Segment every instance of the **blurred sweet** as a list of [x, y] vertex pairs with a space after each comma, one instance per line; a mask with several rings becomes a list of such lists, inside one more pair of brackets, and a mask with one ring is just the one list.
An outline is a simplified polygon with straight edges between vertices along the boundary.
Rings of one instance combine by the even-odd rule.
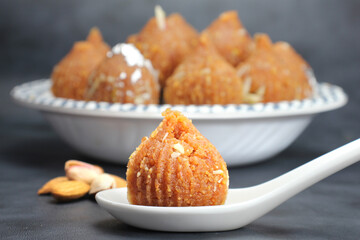
[[273, 44], [270, 38], [265, 34], [257, 34], [254, 39], [256, 47], [250, 56], [243, 62], [238, 65], [237, 70], [238, 75], [243, 81], [243, 89], [244, 101], [248, 103], [265, 102], [274, 102], [286, 100], [304, 99], [312, 96], [312, 88], [309, 76], [310, 67], [306, 62], [288, 43], [280, 42]]
[[172, 14], [166, 18], [165, 14], [158, 5], [155, 9], [155, 13], [156, 17], [151, 18], [138, 34], [130, 36], [127, 41], [134, 44], [147, 59], [150, 59], [155, 69], [159, 70], [159, 75], [160, 83], [163, 87], [167, 77], [170, 76], [175, 68], [192, 50], [196, 46], [198, 35], [196, 30], [186, 22], [184, 18], [179, 14]]
[[89, 78], [88, 85], [86, 92], [86, 100], [113, 102], [143, 104], [157, 104], [159, 101], [159, 86], [157, 77], [157, 73], [153, 68], [151, 62], [143, 57], [139, 50], [131, 44], [117, 44], [107, 55], [107, 56], [92, 73]]
[[163, 114], [164, 119], [155, 131], [151, 134], [150, 138], [143, 138], [141, 144], [130, 157], [128, 164], [127, 175], [128, 199], [131, 204], [155, 206], [203, 206], [224, 204], [228, 190], [229, 180], [226, 164], [217, 150], [194, 126], [191, 121], [184, 116], [179, 112], [167, 109]]
[[204, 33], [209, 35], [211, 40], [212, 40], [218, 51], [228, 62], [235, 66], [248, 57], [253, 47], [253, 43], [251, 38], [247, 31], [243, 26], [240, 20], [236, 11], [228, 11], [223, 13], [204, 30]]
[[242, 84], [236, 73], [235, 69], [222, 57], [218, 53], [206, 34], [202, 34], [199, 40], [198, 48], [189, 56], [176, 68], [174, 72], [167, 80], [164, 92], [164, 99], [166, 103], [171, 104], [186, 104], [184, 105], [194, 104], [198, 105], [203, 104], [238, 104], [242, 103]]
[[69, 98], [79, 100], [84, 100], [84, 94], [87, 84], [88, 78], [91, 72], [104, 58], [109, 48], [107, 44], [103, 40], [100, 31], [96, 28], [92, 28], [88, 36], [86, 41], [76, 42], [71, 50], [54, 68], [51, 77], [53, 85], [52, 86], [52, 92], [56, 97]]

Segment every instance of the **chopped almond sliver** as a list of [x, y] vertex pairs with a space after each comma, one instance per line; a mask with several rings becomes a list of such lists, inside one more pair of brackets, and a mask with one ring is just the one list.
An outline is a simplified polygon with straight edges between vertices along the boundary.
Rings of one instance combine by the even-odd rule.
[[175, 145], [174, 143], [173, 148], [182, 154], [184, 154], [185, 150], [184, 152], [184, 147], [179, 143], [176, 144]]
[[213, 171], [213, 174], [220, 174], [224, 173], [223, 170], [217, 170]]
[[154, 11], [155, 9], [155, 15], [157, 23], [158, 28], [161, 30], [165, 30], [166, 25], [165, 21], [166, 15], [164, 11], [161, 6], [157, 5], [156, 4]]

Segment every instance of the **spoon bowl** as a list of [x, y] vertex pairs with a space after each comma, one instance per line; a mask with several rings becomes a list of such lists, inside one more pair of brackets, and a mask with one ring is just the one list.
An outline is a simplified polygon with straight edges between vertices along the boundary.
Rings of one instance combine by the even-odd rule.
[[296, 194], [327, 177], [360, 160], [360, 138], [326, 154], [278, 177], [267, 182], [252, 187], [235, 189], [229, 189], [227, 199], [225, 205], [213, 206], [185, 207], [164, 207], [133, 205], [128, 202], [127, 197], [127, 189], [123, 188], [113, 189], [100, 192], [96, 195], [96, 200], [100, 206], [106, 210], [117, 219], [123, 222], [136, 227], [152, 230], [179, 232], [204, 232], [233, 230], [244, 226], [259, 218]]

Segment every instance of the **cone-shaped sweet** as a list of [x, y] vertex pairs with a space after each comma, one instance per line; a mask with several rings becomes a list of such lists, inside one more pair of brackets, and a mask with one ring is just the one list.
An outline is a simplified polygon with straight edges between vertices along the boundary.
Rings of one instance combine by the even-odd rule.
[[108, 52], [107, 56], [97, 67], [92, 73], [89, 78], [88, 85], [86, 92], [86, 100], [113, 102], [143, 104], [157, 104], [159, 101], [159, 85], [156, 72], [153, 68], [151, 62], [143, 57], [141, 53], [131, 44], [118, 44], [113, 47], [112, 51]]
[[87, 37], [86, 41], [96, 46], [97, 50], [102, 53], [105, 53], [109, 51], [109, 47], [103, 40], [103, 39], [102, 35], [100, 31], [97, 27], [93, 27], [90, 31]]
[[127, 175], [128, 199], [131, 204], [154, 206], [198, 206], [219, 205], [224, 204], [227, 194], [229, 182], [227, 167], [225, 162], [217, 150], [194, 126], [191, 121], [184, 116], [179, 112], [167, 109], [163, 114], [164, 118], [162, 122], [148, 139], [144, 137], [140, 145], [130, 157], [128, 164]]
[[176, 68], [174, 72], [167, 80], [164, 92], [164, 99], [167, 104], [198, 104], [238, 104], [242, 103], [242, 84], [236, 73], [235, 69], [222, 57], [218, 53], [206, 34], [202, 34], [199, 39], [199, 43], [197, 49], [189, 56]]
[[257, 34], [254, 39], [255, 41], [255, 48], [249, 57], [243, 62], [238, 65], [237, 69], [238, 75], [243, 81], [243, 89], [244, 101], [249, 103], [262, 102], [274, 102], [287, 100], [303, 99], [312, 96], [312, 87], [309, 78], [309, 73], [310, 67], [306, 62], [288, 43], [280, 42], [273, 44], [270, 38], [265, 34]]
[[235, 66], [240, 62], [244, 60], [249, 54], [253, 46], [252, 40], [246, 29], [243, 26], [240, 20], [236, 11], [228, 11], [223, 13], [207, 27], [204, 31], [204, 33], [208, 34], [215, 45], [219, 53], [230, 63]]
[[108, 45], [103, 41], [100, 31], [96, 28], [92, 28], [86, 41], [76, 42], [71, 50], [54, 68], [51, 77], [53, 85], [52, 86], [52, 92], [56, 97], [69, 98], [79, 100], [84, 100], [84, 93], [87, 86], [88, 77], [91, 72], [102, 60], [106, 55], [106, 53], [109, 49]]
[[189, 24], [185, 20], [180, 14], [173, 14], [161, 20], [161, 16], [151, 18], [138, 34], [130, 36], [127, 41], [134, 44], [144, 55], [148, 59], [150, 59], [155, 69], [159, 70], [159, 77], [160, 83], [163, 87], [166, 79], [170, 76], [174, 69], [193, 49], [196, 46], [198, 35], [197, 31]]

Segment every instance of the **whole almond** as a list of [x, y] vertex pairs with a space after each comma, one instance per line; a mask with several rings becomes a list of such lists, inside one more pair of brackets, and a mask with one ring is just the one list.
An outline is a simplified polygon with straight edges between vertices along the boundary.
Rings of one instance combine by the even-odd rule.
[[118, 176], [112, 174], [108, 174], [115, 179], [116, 184], [116, 188], [122, 188], [127, 186], [127, 184], [126, 180]]
[[59, 201], [69, 201], [81, 198], [82, 197], [88, 193], [90, 189], [90, 186], [86, 183], [82, 181], [71, 180], [67, 180], [69, 181], [60, 182], [52, 186], [52, 194], [55, 199]]
[[103, 173], [104, 171], [101, 167], [87, 163], [81, 161], [75, 160], [68, 160], [65, 164], [65, 172], [67, 177], [71, 180], [76, 180], [83, 181], [89, 184], [99, 175]]
[[45, 183], [38, 191], [38, 195], [46, 194], [50, 194], [52, 190], [53, 185], [58, 183], [61, 182], [68, 181], [68, 178], [64, 176], [60, 176], [52, 179]]

